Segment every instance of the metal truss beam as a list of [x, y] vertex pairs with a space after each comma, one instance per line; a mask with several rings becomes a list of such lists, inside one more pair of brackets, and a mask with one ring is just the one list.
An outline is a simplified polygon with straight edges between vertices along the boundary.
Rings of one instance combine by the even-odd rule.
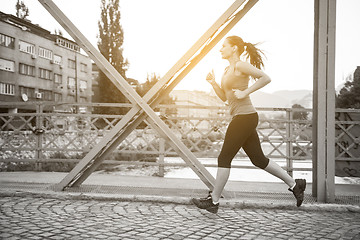
[[[189, 63], [174, 79], [168, 87], [164, 88], [156, 99], [149, 104], [152, 108], [156, 107], [158, 103], [162, 100], [162, 96], [165, 96], [171, 92], [171, 91], [196, 65], [206, 55], [241, 19], [255, 4], [257, 1], [253, 0], [248, 2], [240, 11], [236, 13], [223, 29], [206, 44], [199, 54], [194, 57]], [[97, 158], [96, 163], [93, 163], [88, 169], [84, 170], [83, 174], [73, 183], [75, 187], [76, 186], [82, 183], [101, 163], [105, 159], [107, 155], [111, 153], [142, 121], [146, 119], [146, 114], [141, 113], [134, 121], [127, 125], [125, 130], [117, 135], [117, 138], [113, 142], [108, 144], [108, 148], [101, 156]], [[128, 119], [132, 117], [137, 113], [134, 108], [126, 114], [124, 118]], [[122, 123], [118, 122], [121, 127], [125, 127], [126, 123]]]
[[[216, 43], [215, 42], [220, 40], [236, 23], [234, 19], [238, 20], [258, 1], [249, 1], [243, 9], [242, 13], [235, 16], [233, 14], [246, 0], [237, 0], [230, 7], [174, 66], [169, 71], [158, 83], [153, 86], [143, 98], [138, 95], [127, 82], [112, 66], [91, 44], [51, 0], [38, 0], [49, 12], [64, 28], [93, 60], [114, 84], [134, 105], [134, 106], [114, 128], [105, 136], [103, 140], [86, 155], [79, 163], [56, 187], [59, 191], [69, 187], [80, 184], [94, 171], [108, 153], [112, 152], [121, 141], [146, 117], [153, 128], [164, 138], [169, 140], [170, 144], [206, 185], [211, 189], [213, 188], [215, 179], [211, 175], [196, 158], [191, 152], [171, 131], [167, 126], [155, 113], [152, 108], [159, 102], [164, 94], [171, 91], [176, 85], [197, 63]], [[231, 24], [227, 24], [226, 29], [215, 41], [211, 41], [212, 38], [219, 29], [232, 18]], [[202, 47], [203, 56], [197, 55], [192, 64], [191, 59], [194, 55]], [[211, 44], [203, 46], [210, 40]], [[187, 69], [186, 71], [178, 72], [182, 69]], [[177, 77], [173, 77], [178, 73]], [[175, 80], [170, 84], [171, 80]], [[224, 195], [228, 195], [225, 191]]]

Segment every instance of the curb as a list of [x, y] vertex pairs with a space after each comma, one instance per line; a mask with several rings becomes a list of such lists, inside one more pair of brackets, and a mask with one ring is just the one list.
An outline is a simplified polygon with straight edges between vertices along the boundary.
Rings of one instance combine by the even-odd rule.
[[[46, 198], [51, 198], [63, 200], [83, 200], [106, 201], [117, 201], [140, 202], [149, 202], [169, 204], [192, 205], [191, 198], [185, 197], [175, 197], [163, 196], [145, 195], [117, 194], [84, 193], [46, 191], [22, 190], [15, 190], [15, 191], [0, 189], [0, 197], [23, 197]], [[300, 208], [288, 203], [268, 203], [249, 201], [237, 199], [232, 199], [230, 200], [225, 200], [221, 201], [221, 207], [229, 208], [250, 209], [254, 209], [258, 208], [263, 209], [281, 210], [302, 211], [313, 211], [336, 212], [343, 212], [360, 213], [360, 206], [354, 205], [332, 204], [325, 204], [313, 203], [303, 204]]]

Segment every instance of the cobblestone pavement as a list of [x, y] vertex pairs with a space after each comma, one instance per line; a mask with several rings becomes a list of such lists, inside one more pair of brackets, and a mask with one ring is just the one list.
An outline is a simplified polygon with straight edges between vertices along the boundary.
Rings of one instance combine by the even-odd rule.
[[343, 212], [315, 211], [268, 209], [239, 209], [224, 207], [215, 215], [199, 209], [192, 205], [182, 205], [162, 203], [102, 201], [46, 198], [12, 196], [0, 198], [1, 215], [0, 220], [0, 239], [136, 239], [269, 239], [360, 239], [360, 213]]

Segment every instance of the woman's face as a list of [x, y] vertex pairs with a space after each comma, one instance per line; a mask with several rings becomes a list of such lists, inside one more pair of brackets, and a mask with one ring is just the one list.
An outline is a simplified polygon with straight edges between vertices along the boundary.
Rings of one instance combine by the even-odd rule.
[[233, 55], [234, 51], [234, 46], [231, 46], [227, 40], [225, 40], [220, 51], [221, 54], [223, 59], [227, 59], [231, 57]]

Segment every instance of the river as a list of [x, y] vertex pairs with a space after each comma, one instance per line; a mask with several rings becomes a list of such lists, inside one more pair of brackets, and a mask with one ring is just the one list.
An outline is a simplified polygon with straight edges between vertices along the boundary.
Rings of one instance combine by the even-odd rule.
[[[232, 168], [230, 175], [229, 180], [236, 181], [264, 182], [281, 182], [281, 180], [261, 169]], [[167, 170], [164, 177], [169, 178], [181, 178], [198, 179], [198, 176], [193, 172], [191, 168], [187, 167], [180, 168], [166, 167]], [[360, 184], [360, 178], [340, 177], [335, 177], [335, 184]], [[296, 171], [292, 174], [294, 178], [301, 178], [306, 179], [307, 182], [312, 183], [312, 171]], [[293, 167], [298, 168], [312, 168], [312, 164], [311, 160], [303, 160], [301, 161], [294, 161]], [[243, 158], [245, 159], [234, 159], [231, 165], [244, 166], [253, 166], [249, 159]], [[183, 159], [176, 157], [166, 157], [165, 160], [166, 163], [183, 163]], [[203, 164], [216, 164], [217, 159], [207, 158], [197, 158]], [[215, 178], [216, 174], [216, 167], [205, 167]], [[277, 159], [275, 160], [280, 166], [284, 167], [286, 165], [286, 161], [282, 159]]]

